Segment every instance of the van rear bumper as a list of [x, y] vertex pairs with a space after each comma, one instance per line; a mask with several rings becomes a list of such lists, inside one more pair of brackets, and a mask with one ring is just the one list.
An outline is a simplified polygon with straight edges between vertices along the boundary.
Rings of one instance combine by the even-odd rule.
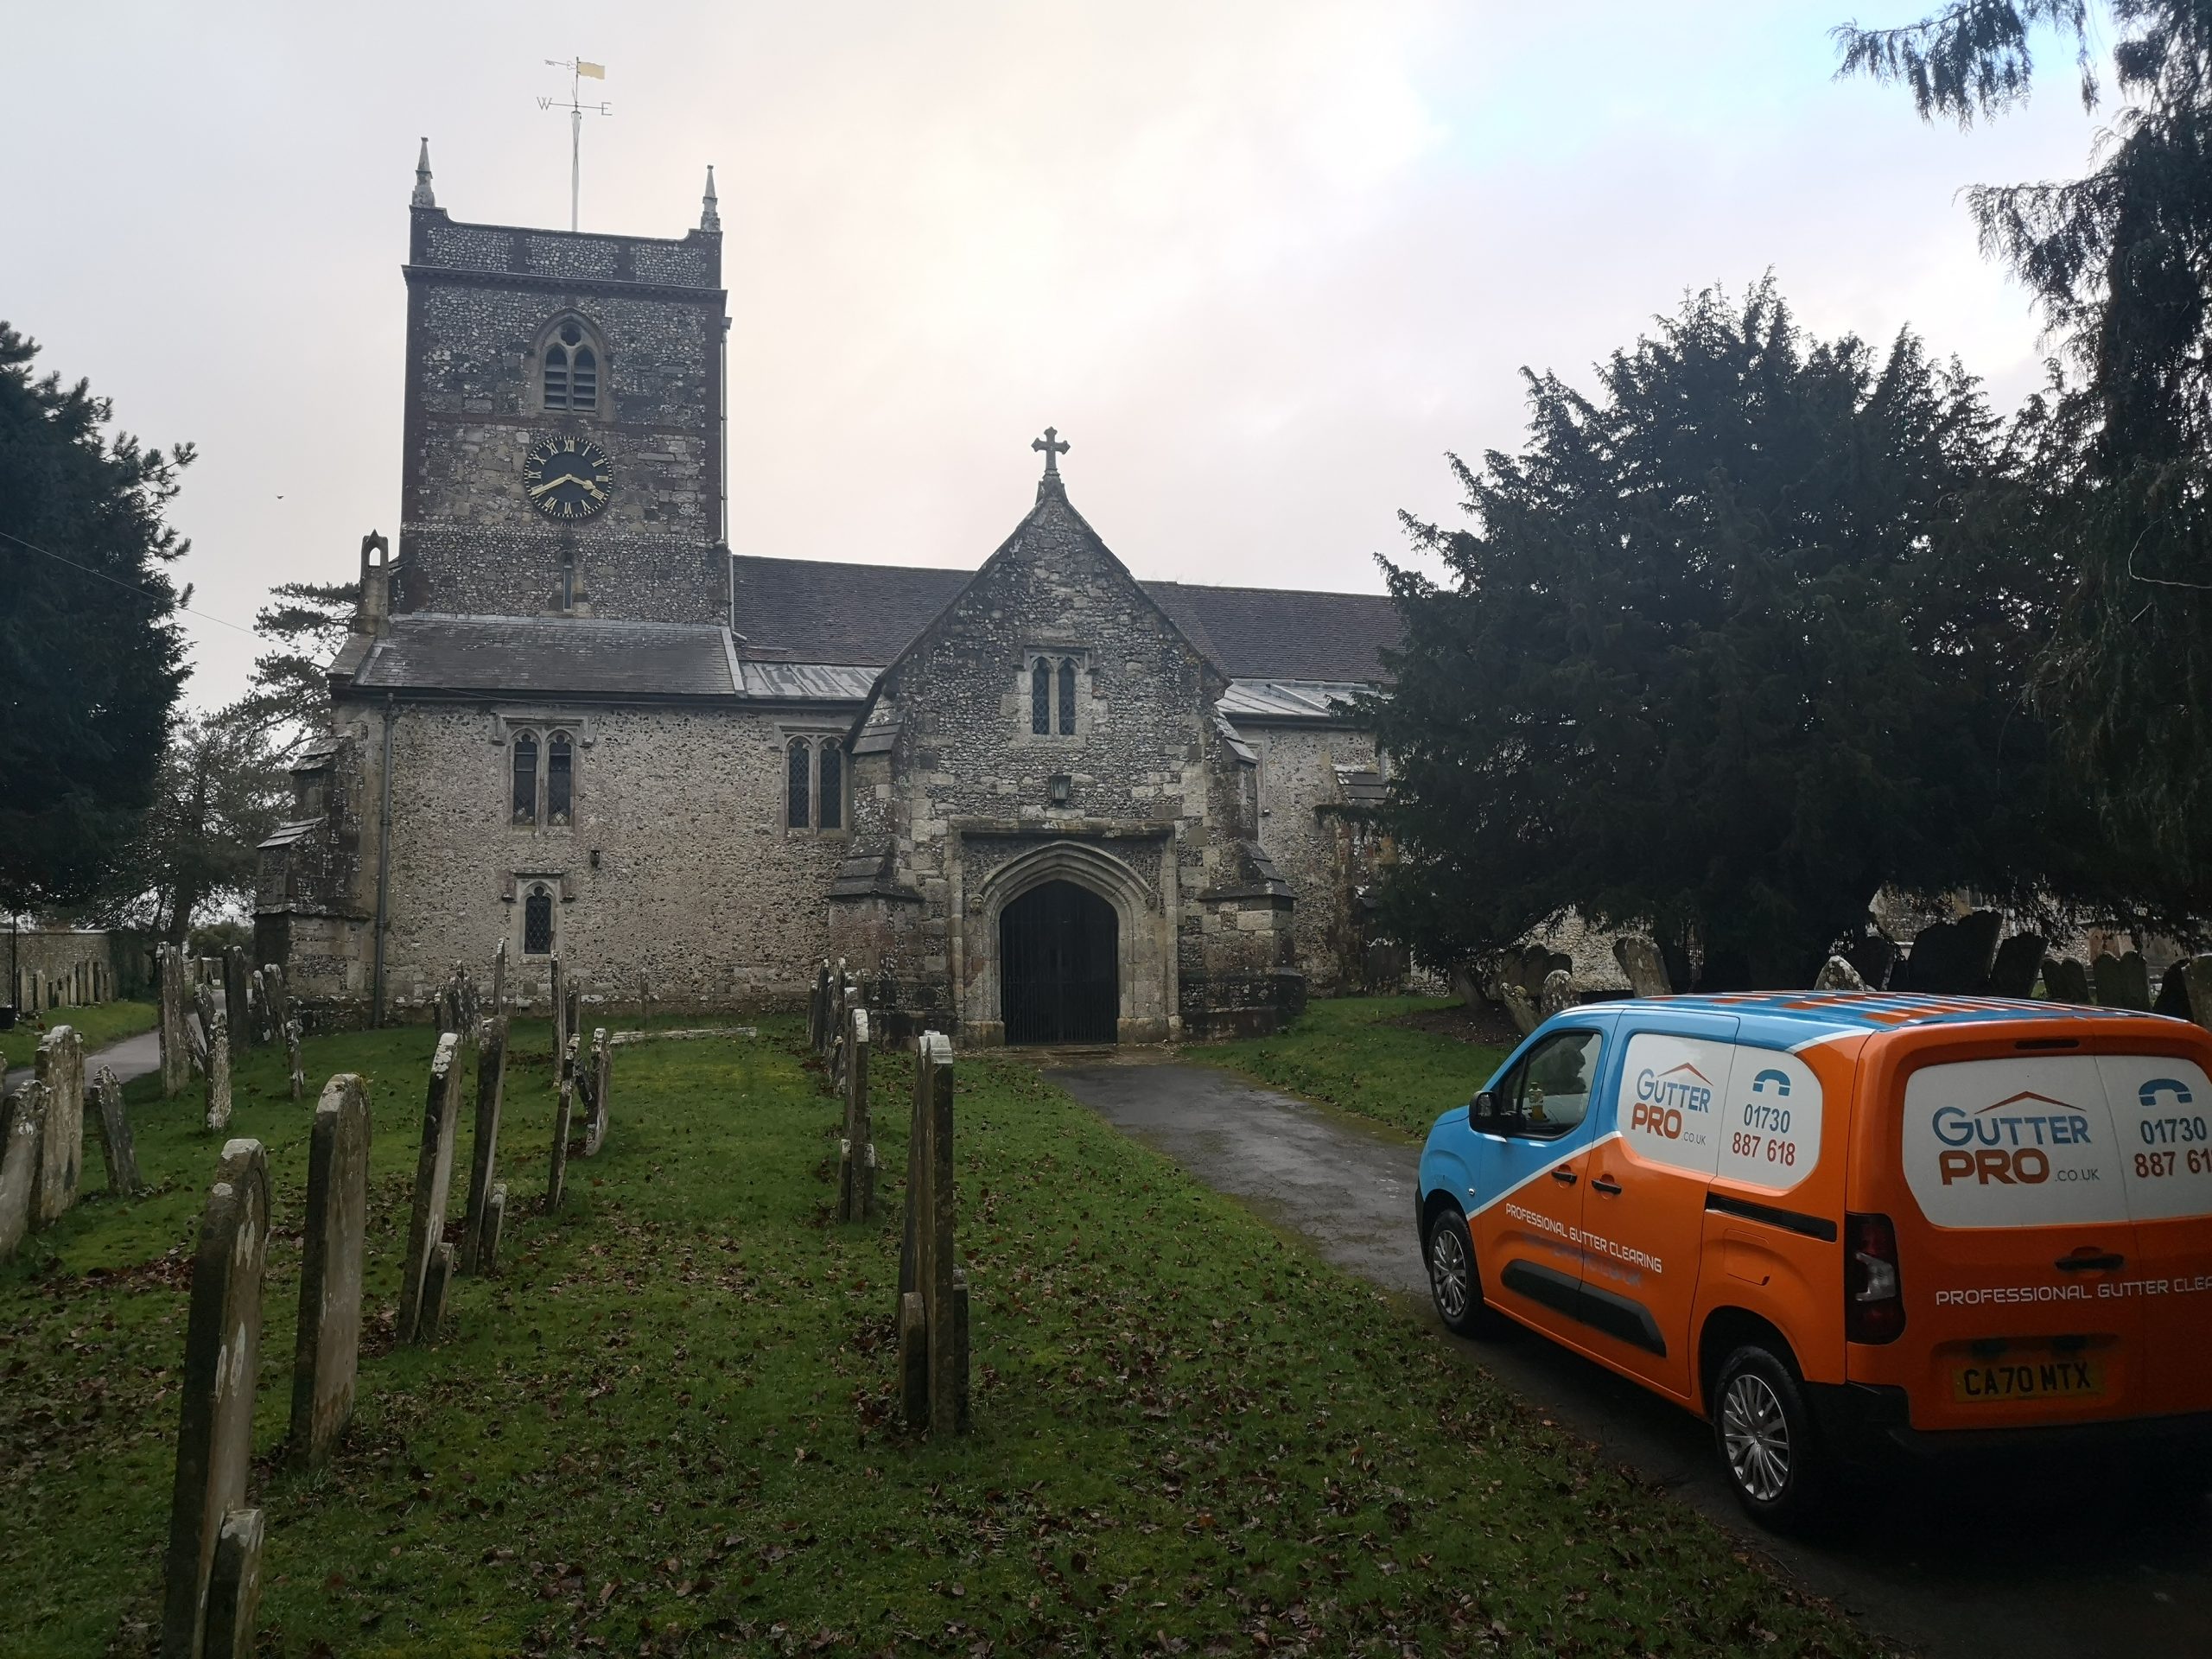
[[1899, 1451], [1921, 1459], [2028, 1452], [2087, 1455], [2138, 1451], [2158, 1453], [2212, 1452], [2212, 1412], [1984, 1430], [1923, 1430], [1911, 1427], [1906, 1392], [1901, 1389], [1864, 1384], [1806, 1385], [1805, 1391], [1827, 1443], [1844, 1459]]

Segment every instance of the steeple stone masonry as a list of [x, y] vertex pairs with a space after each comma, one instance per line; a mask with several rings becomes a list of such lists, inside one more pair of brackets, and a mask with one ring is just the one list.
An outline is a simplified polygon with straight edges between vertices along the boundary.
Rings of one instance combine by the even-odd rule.
[[721, 344], [727, 314], [719, 229], [696, 229], [676, 239], [461, 223], [433, 202], [425, 143], [410, 210], [404, 392], [402, 522], [392, 575], [392, 611], [512, 616], [559, 615], [714, 624], [728, 616], [728, 561], [722, 547]]

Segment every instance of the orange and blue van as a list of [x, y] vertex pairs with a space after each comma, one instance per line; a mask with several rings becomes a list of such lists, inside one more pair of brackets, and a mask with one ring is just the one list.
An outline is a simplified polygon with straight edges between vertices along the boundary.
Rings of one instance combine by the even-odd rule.
[[1470, 1335], [1499, 1315], [1528, 1326], [1709, 1418], [1734, 1491], [1752, 1515], [1777, 1526], [1808, 1519], [1834, 1476], [1878, 1447], [1936, 1452], [2075, 1442], [2202, 1448], [2212, 1436], [2212, 1033], [2186, 1021], [2120, 1009], [1916, 995], [1777, 993], [1641, 999], [1588, 1005], [1554, 1014], [1526, 1039], [1471, 1103], [1439, 1118], [1421, 1157], [1416, 1215], [1434, 1302], [1447, 1327]]

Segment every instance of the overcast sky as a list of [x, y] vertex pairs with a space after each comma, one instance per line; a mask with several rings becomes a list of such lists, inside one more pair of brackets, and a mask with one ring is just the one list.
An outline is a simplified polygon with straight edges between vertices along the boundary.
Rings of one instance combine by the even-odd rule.
[[1809, 327], [1885, 340], [1908, 324], [1985, 378], [2006, 407], [2038, 378], [2042, 348], [2024, 293], [1978, 257], [1961, 186], [2079, 172], [2094, 136], [2056, 41], [2036, 105], [1974, 134], [1921, 125], [1899, 92], [1834, 79], [1828, 28], [1857, 6], [1869, 22], [1916, 17], [1928, 0], [1565, 0], [1548, 5], [1421, 0], [1008, 0], [607, 4], [113, 4], [13, 7], [0, 315], [43, 343], [42, 366], [90, 378], [130, 431], [200, 447], [174, 518], [194, 540], [195, 704], [237, 694], [255, 644], [212, 620], [247, 622], [270, 583], [350, 577], [365, 530], [397, 530], [407, 207], [418, 135], [429, 136], [438, 201], [459, 220], [566, 226], [569, 124], [535, 103], [569, 83], [544, 58], [600, 60], [613, 112], [584, 130], [583, 227], [675, 237], [696, 222], [705, 166], [718, 168], [731, 316], [732, 542], [742, 553], [975, 567], [1029, 507], [1042, 426], [1063, 430], [1071, 497], [1140, 577], [1379, 590], [1373, 554], [1403, 551], [1396, 513], [1456, 511], [1444, 454], [1520, 445], [1524, 364], [1576, 378], [1694, 286], [1745, 286], [1769, 268]]

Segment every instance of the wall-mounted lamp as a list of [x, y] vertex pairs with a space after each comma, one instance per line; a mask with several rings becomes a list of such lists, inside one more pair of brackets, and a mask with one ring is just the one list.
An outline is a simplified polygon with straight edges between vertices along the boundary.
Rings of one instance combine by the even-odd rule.
[[595, 870], [601, 868], [601, 850], [597, 849], [591, 849], [588, 854], [588, 860], [591, 868]]
[[1051, 804], [1057, 806], [1068, 805], [1071, 797], [1071, 776], [1064, 773], [1052, 775], [1050, 780], [1049, 792]]

